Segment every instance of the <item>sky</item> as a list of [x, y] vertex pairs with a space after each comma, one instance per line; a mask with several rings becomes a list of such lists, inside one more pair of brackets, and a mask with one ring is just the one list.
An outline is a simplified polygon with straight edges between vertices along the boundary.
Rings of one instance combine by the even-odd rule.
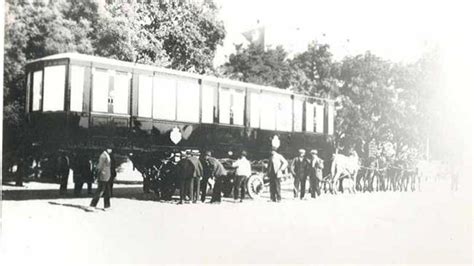
[[416, 0], [381, 1], [367, 0], [348, 1], [338, 0], [325, 1], [315, 0], [293, 0], [289, 1], [277, 0], [215, 0], [217, 4], [221, 8], [219, 16], [224, 22], [227, 33], [224, 42], [224, 46], [218, 49], [215, 64], [219, 65], [226, 61], [226, 57], [234, 51], [234, 44], [246, 43], [242, 33], [261, 25], [265, 26], [265, 33], [266, 45], [274, 46], [281, 45], [292, 54], [304, 51], [311, 40], [331, 44], [331, 49], [336, 59], [340, 59], [347, 55], [353, 55], [363, 53], [368, 50], [382, 57], [395, 61], [412, 62], [419, 58], [422, 52], [435, 45], [444, 45], [443, 43], [450, 40], [452, 34], [462, 34], [460, 26], [465, 24], [464, 18], [471, 16], [469, 6], [469, 1], [438, 1]]
[[215, 61], [216, 66], [223, 64], [228, 56], [235, 51], [234, 44], [247, 43], [242, 33], [262, 25], [266, 30], [266, 45], [281, 45], [292, 54], [304, 51], [310, 41], [316, 40], [321, 43], [329, 44], [335, 59], [340, 60], [345, 56], [363, 53], [368, 50], [381, 57], [392, 61], [409, 63], [414, 62], [421, 57], [424, 51], [437, 47], [440, 54], [442, 67], [442, 86], [440, 107], [444, 110], [439, 120], [440, 126], [445, 128], [445, 134], [436, 138], [446, 141], [452, 141], [452, 145], [470, 162], [474, 143], [472, 141], [472, 104], [474, 84], [474, 43], [473, 39], [474, 33], [474, 1], [452, 0], [448, 1], [424, 0], [352, 0], [290, 0], [215, 0], [220, 9], [220, 17], [224, 22], [227, 34], [223, 46], [218, 49]]

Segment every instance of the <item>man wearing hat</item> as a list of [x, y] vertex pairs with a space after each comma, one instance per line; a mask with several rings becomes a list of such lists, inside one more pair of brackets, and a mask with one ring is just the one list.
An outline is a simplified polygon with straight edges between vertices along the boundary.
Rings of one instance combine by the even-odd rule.
[[65, 195], [67, 191], [67, 187], [70, 168], [70, 161], [69, 157], [65, 151], [61, 150], [59, 155], [57, 159], [56, 172], [56, 174], [60, 182], [60, 187], [59, 191], [60, 195]]
[[310, 187], [311, 197], [315, 199], [316, 195], [320, 196], [320, 182], [322, 181], [323, 175], [322, 177], [322, 173], [324, 166], [324, 161], [318, 157], [318, 151], [314, 148], [311, 152], [310, 169], [309, 167]]
[[294, 198], [300, 197], [300, 199], [303, 199], [305, 194], [307, 177], [309, 173], [309, 163], [305, 155], [306, 152], [303, 148], [298, 150], [299, 155], [292, 160], [290, 166], [290, 171], [294, 178]]
[[280, 180], [283, 176], [283, 172], [288, 166], [286, 159], [282, 155], [278, 153], [276, 147], [272, 147], [271, 156], [269, 160], [268, 171], [267, 169], [267, 174], [270, 180], [270, 197], [273, 202], [279, 202], [281, 199], [281, 187]]
[[241, 152], [241, 155], [239, 159], [233, 163], [232, 167], [236, 168], [235, 174], [234, 187], [234, 200], [237, 201], [240, 194], [240, 202], [242, 202], [245, 197], [245, 181], [251, 174], [251, 167], [250, 163], [247, 159], [247, 153], [245, 150]]
[[198, 198], [199, 190], [199, 183], [201, 178], [203, 174], [203, 167], [201, 163], [198, 158], [199, 154], [197, 151], [192, 152], [188, 150], [186, 153], [187, 157], [181, 160], [178, 164], [178, 169], [177, 173], [180, 180], [180, 204], [182, 204], [186, 197], [185, 196], [188, 191], [189, 197], [192, 203], [196, 203]]
[[213, 189], [212, 197], [211, 199], [211, 203], [221, 203], [222, 184], [223, 180], [227, 174], [227, 172], [224, 167], [216, 158], [212, 157], [212, 153], [210, 151], [206, 151], [206, 152], [202, 158], [205, 166], [203, 184], [201, 197], [201, 201], [204, 202], [205, 200], [207, 189], [207, 182], [210, 178], [214, 178], [215, 183]]

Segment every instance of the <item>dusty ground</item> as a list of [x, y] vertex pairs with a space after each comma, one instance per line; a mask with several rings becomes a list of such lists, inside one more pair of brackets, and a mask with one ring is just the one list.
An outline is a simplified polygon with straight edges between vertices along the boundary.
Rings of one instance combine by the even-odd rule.
[[[90, 198], [58, 198], [55, 186], [32, 183], [27, 192], [4, 185], [2, 219], [2, 241], [1, 256], [3, 261], [30, 263], [44, 262], [67, 263], [165, 263], [170, 262], [189, 263], [349, 263], [471, 263], [472, 205], [470, 194], [451, 192], [445, 188], [448, 184], [437, 184], [421, 193], [394, 192], [348, 195], [325, 195], [315, 200], [293, 200], [289, 187], [283, 191], [285, 199], [280, 204], [268, 202], [266, 198], [260, 201], [247, 201], [239, 205], [227, 200], [219, 205], [202, 204], [192, 205], [179, 205], [154, 201], [151, 196], [143, 196], [139, 186], [119, 186], [110, 211], [85, 212], [84, 207], [88, 205]], [[12, 200], [17, 195], [26, 200]]]

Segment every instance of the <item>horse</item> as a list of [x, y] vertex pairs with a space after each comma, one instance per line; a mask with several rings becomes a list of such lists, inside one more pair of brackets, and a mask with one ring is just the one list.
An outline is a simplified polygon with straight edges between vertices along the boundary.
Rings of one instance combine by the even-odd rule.
[[[351, 153], [348, 157], [342, 154], [334, 154], [333, 159], [331, 165], [332, 191], [335, 195], [340, 181], [344, 186], [344, 177], [349, 181], [348, 187], [349, 186], [348, 190], [353, 193], [355, 193], [355, 186], [357, 174], [360, 168], [359, 156], [355, 153]], [[341, 189], [344, 190], [344, 188]]]

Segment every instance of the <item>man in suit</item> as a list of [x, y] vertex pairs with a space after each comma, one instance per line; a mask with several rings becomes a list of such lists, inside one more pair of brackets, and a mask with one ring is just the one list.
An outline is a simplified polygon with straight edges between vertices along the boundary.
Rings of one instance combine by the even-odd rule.
[[57, 160], [57, 170], [56, 168], [58, 178], [60, 183], [60, 187], [59, 191], [60, 195], [65, 195], [67, 191], [67, 187], [70, 168], [70, 160], [68, 155], [63, 151], [62, 151], [59, 156]]
[[311, 150], [311, 158], [309, 167], [310, 187], [311, 197], [315, 199], [316, 195], [316, 193], [319, 197], [321, 192], [320, 189], [320, 183], [322, 180], [323, 176], [322, 172], [324, 167], [324, 161], [318, 157], [318, 151], [314, 149], [315, 150]]
[[309, 170], [309, 163], [305, 155], [306, 150], [302, 149], [298, 149], [299, 156], [295, 157], [291, 162], [290, 167], [290, 171], [294, 178], [294, 198], [300, 197], [300, 200], [304, 198], [306, 187], [306, 182]]
[[75, 157], [75, 166], [73, 178], [75, 183], [74, 190], [74, 196], [80, 196], [84, 182], [87, 184], [87, 188], [88, 194], [92, 194], [92, 187], [93, 177], [92, 168], [92, 164], [85, 154], [81, 154]]
[[177, 173], [180, 180], [180, 203], [181, 205], [185, 199], [186, 201], [186, 192], [189, 192], [189, 199], [193, 202], [191, 203], [196, 203], [198, 198], [199, 190], [200, 185], [199, 184], [200, 180], [203, 175], [203, 167], [201, 163], [198, 158], [199, 153], [195, 152], [187, 151], [186, 158], [182, 159], [178, 164], [178, 171]]
[[106, 209], [110, 207], [110, 184], [109, 182], [111, 178], [111, 157], [112, 149], [108, 148], [100, 155], [97, 166], [97, 174], [98, 186], [95, 194], [90, 204], [91, 207], [96, 207], [100, 198], [104, 195], [104, 208]]
[[[209, 178], [214, 178], [214, 184], [213, 191], [211, 199], [211, 203], [221, 203], [222, 186], [223, 180], [226, 176], [227, 172], [221, 162], [219, 162], [216, 158], [212, 157], [212, 153], [207, 150], [203, 157], [205, 164], [206, 169], [205, 170], [206, 176], [204, 181], [206, 185]], [[201, 201], [203, 202], [205, 201], [206, 189], [202, 189]], [[203, 187], [206, 188], [208, 187]]]
[[281, 201], [281, 187], [280, 180], [283, 176], [283, 172], [288, 166], [288, 164], [284, 157], [277, 152], [276, 148], [272, 147], [271, 156], [269, 160], [268, 172], [267, 173], [270, 180], [270, 194], [272, 202], [277, 202]]

